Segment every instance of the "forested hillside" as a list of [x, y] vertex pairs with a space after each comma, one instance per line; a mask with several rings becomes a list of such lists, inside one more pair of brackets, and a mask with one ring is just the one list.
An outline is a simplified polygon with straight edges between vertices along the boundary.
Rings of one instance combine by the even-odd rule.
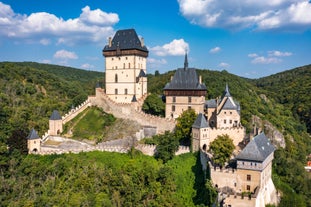
[[275, 99], [279, 103], [283, 104], [287, 108], [291, 109], [294, 116], [299, 118], [302, 123], [306, 124], [307, 129], [310, 134], [311, 132], [311, 65], [307, 65], [305, 66], [286, 71], [273, 75], [266, 77], [258, 79], [252, 81], [257, 87], [264, 90], [268, 96]]
[[20, 63], [2, 62], [0, 65], [0, 142], [6, 142], [14, 131], [19, 131], [28, 132], [31, 128], [35, 128], [40, 134], [47, 130], [49, 117], [54, 109], [58, 109], [62, 115], [69, 110], [72, 106], [76, 106], [86, 100], [87, 96], [93, 94], [96, 82], [103, 79], [103, 73], [86, 71], [60, 66], [35, 63]]
[[[108, 202], [107, 205], [117, 206], [119, 202], [125, 205], [125, 198], [142, 205], [146, 202], [153, 201], [155, 207], [167, 202], [173, 206], [181, 203], [202, 204], [207, 204], [205, 187], [201, 193], [202, 185], [197, 179], [193, 180], [194, 164], [197, 160], [192, 155], [181, 161], [179, 157], [164, 165], [148, 158], [139, 158], [140, 160], [147, 159], [150, 165], [143, 165], [151, 168], [154, 172], [141, 169], [142, 164], [133, 158], [111, 154], [109, 158], [96, 154], [91, 155], [31, 156], [24, 156], [25, 138], [30, 129], [34, 127], [40, 135], [48, 128], [48, 120], [53, 110], [57, 109], [63, 114], [86, 99], [88, 95], [93, 94], [95, 85], [99, 80], [103, 87], [104, 73], [80, 70], [61, 66], [35, 63], [23, 63], [1, 62], [0, 68], [0, 183], [2, 183], [0, 191], [0, 203], [7, 204], [13, 202], [11, 206], [29, 205], [43, 203], [50, 205], [56, 204], [53, 199], [60, 198], [68, 189], [64, 202], [69, 199], [73, 202], [84, 202], [88, 205], [94, 205], [98, 202]], [[280, 206], [311, 206], [311, 180], [303, 167], [306, 163], [306, 155], [311, 153], [311, 140], [306, 128], [311, 125], [300, 116], [310, 111], [310, 65], [292, 71], [288, 71], [266, 78], [255, 80], [250, 80], [242, 78], [224, 71], [198, 70], [208, 90], [206, 99], [215, 98], [221, 96], [228, 82], [231, 95], [241, 104], [242, 124], [250, 131], [253, 127], [252, 114], [270, 122], [284, 135], [286, 144], [285, 150], [281, 148], [276, 151], [273, 165], [274, 173], [273, 178], [276, 185], [283, 193], [283, 198]], [[162, 89], [174, 73], [174, 70], [163, 74], [148, 75], [148, 91], [162, 96]], [[126, 168], [115, 169], [109, 170], [112, 164], [101, 162], [104, 158], [114, 162], [127, 163]], [[142, 187], [139, 178], [144, 178], [142, 194], [138, 194], [134, 189]], [[96, 174], [104, 173], [108, 180], [97, 180]], [[183, 168], [178, 168], [186, 159], [189, 164]], [[79, 178], [86, 178], [93, 179], [91, 183], [83, 181]], [[122, 175], [122, 180], [115, 179], [114, 175]], [[163, 192], [172, 197], [161, 196], [158, 192]], [[165, 182], [164, 187], [160, 187], [161, 182]], [[108, 200], [112, 201], [117, 203], [109, 203]], [[175, 202], [170, 198], [176, 198]], [[167, 174], [172, 174], [174, 178]], [[82, 192], [91, 192], [86, 194]]]

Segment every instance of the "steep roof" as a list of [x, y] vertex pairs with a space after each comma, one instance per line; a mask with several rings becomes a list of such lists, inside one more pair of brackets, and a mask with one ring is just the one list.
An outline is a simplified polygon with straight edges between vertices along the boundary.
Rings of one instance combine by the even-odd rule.
[[133, 95], [131, 102], [137, 102], [137, 100], [136, 95]]
[[226, 99], [224, 104], [222, 108], [223, 109], [228, 109], [237, 110], [238, 107], [237, 106], [233, 99], [231, 97]]
[[242, 151], [237, 155], [236, 159], [239, 160], [257, 161], [262, 162], [272, 153], [274, 152], [275, 148], [270, 142], [263, 132], [252, 139]]
[[50, 120], [61, 120], [62, 119], [58, 111], [57, 110], [53, 110], [52, 114], [50, 118]]
[[208, 126], [208, 124], [205, 117], [202, 113], [199, 113], [199, 114], [196, 119], [193, 125], [191, 126], [194, 128], [207, 128]]
[[186, 69], [182, 68], [178, 68], [169, 84], [168, 82], [164, 88], [164, 90], [206, 90], [206, 87], [204, 83], [200, 83], [195, 68], [190, 68]]
[[205, 103], [205, 108], [216, 108], [217, 106], [217, 104], [216, 99], [209, 99], [211, 100], [206, 100]]
[[104, 47], [103, 51], [114, 51], [118, 49], [122, 50], [126, 50], [137, 49], [143, 51], [148, 52], [147, 47], [144, 45], [142, 45], [141, 41], [138, 36], [135, 30], [133, 29], [126, 29], [124, 30], [118, 30], [113, 38], [111, 42], [111, 46], [109, 48], [109, 44]]
[[146, 72], [145, 74], [144, 70], [141, 69], [139, 74], [138, 77], [147, 77]]
[[226, 97], [231, 97], [231, 93], [230, 95], [228, 84], [226, 82], [226, 86], [223, 96]]
[[40, 139], [40, 138], [37, 133], [33, 128], [30, 132], [30, 133], [27, 138], [28, 139]]
[[184, 66], [184, 68], [178, 68], [175, 73], [170, 83], [167, 83], [164, 88], [164, 90], [206, 90], [206, 87], [204, 83], [200, 83], [197, 73], [195, 68], [188, 68], [188, 63], [187, 52], [185, 55]]

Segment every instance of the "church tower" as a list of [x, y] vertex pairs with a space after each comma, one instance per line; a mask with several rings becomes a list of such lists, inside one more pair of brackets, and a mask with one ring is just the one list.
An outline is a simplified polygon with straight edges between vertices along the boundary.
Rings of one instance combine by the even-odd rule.
[[113, 38], [109, 37], [108, 45], [105, 46], [103, 50], [103, 55], [105, 58], [106, 79], [105, 81], [106, 95], [112, 100], [118, 103], [129, 103], [133, 102], [147, 94], [147, 76], [146, 65], [148, 54], [147, 48], [144, 44], [143, 38], [139, 38], [135, 30], [133, 29], [128, 29], [124, 30], [118, 30]]

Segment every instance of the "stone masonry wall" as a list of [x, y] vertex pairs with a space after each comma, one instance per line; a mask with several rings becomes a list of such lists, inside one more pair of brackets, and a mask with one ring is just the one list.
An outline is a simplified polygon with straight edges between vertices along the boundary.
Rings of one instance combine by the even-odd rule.
[[166, 131], [172, 131], [175, 127], [175, 120], [171, 119], [167, 119], [156, 116], [154, 116], [144, 113], [141, 109], [143, 102], [147, 95], [143, 97], [136, 102], [132, 103], [116, 103], [113, 101], [105, 94], [103, 89], [97, 87], [96, 92], [96, 96], [89, 96], [88, 101], [93, 105], [103, 108], [104, 111], [108, 113], [112, 113], [115, 117], [128, 119], [136, 121], [140, 124], [144, 126], [151, 126], [157, 128], [157, 133], [163, 133]]

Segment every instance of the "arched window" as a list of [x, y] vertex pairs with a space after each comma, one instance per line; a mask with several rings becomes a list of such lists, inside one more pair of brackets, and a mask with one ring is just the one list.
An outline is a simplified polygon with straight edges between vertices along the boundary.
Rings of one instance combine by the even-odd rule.
[[118, 76], [119, 75], [115, 74], [115, 83], [119, 82], [118, 81]]

